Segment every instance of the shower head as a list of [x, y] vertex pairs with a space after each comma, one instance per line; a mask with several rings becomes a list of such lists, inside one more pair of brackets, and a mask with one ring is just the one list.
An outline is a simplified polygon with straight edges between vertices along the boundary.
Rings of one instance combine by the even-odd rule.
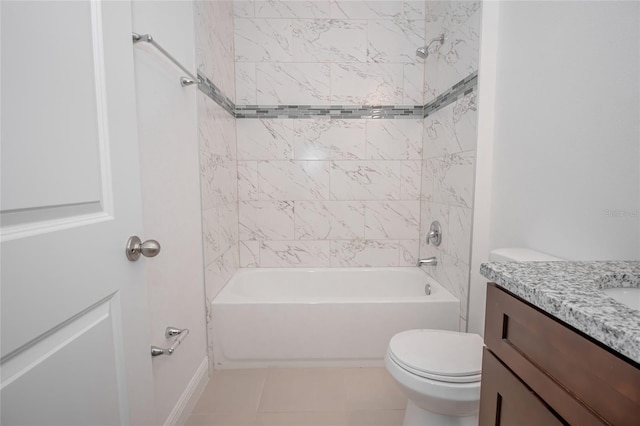
[[429, 53], [427, 47], [425, 46], [423, 47], [421, 47], [416, 50], [416, 56], [420, 58], [425, 59], [427, 58]]
[[426, 46], [418, 48], [416, 51], [416, 55], [420, 58], [425, 59], [429, 56], [429, 49], [434, 42], [440, 42], [441, 46], [444, 42], [444, 34], [441, 34], [440, 36], [429, 41], [426, 45]]

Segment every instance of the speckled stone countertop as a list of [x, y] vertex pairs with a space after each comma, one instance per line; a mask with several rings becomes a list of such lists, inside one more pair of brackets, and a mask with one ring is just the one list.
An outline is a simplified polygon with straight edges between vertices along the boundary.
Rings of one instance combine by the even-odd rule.
[[558, 261], [560, 262], [491, 262], [482, 264], [480, 272], [484, 277], [598, 341], [636, 362], [640, 364], [640, 311], [631, 309], [603, 293], [600, 289], [616, 287], [640, 287], [640, 261], [618, 261], [572, 262]]

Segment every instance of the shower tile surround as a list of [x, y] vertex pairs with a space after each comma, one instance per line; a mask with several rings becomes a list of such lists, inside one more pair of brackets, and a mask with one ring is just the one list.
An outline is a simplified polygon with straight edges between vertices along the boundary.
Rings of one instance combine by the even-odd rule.
[[235, 94], [233, 32], [233, 3], [228, 1], [194, 1], [196, 56], [198, 75], [204, 83], [214, 81], [218, 84], [199, 85], [201, 92], [197, 97], [199, 149], [200, 161], [203, 243], [205, 274], [205, 290], [207, 315], [208, 347], [210, 371], [213, 371], [211, 301], [234, 274], [239, 266], [237, 164], [236, 129], [233, 113], [234, 100], [226, 97], [224, 93]]
[[[418, 257], [438, 256], [439, 266], [424, 268], [461, 300], [461, 330], [466, 328], [471, 213], [475, 159], [475, 96], [480, 2], [338, 1], [258, 1], [196, 2], [196, 25], [205, 36], [197, 38], [198, 74], [201, 80], [199, 101], [207, 301], [211, 300], [239, 267], [414, 266]], [[445, 231], [443, 245], [437, 248], [423, 244], [431, 219], [439, 219]], [[415, 48], [444, 31], [445, 46], [434, 46], [427, 61], [415, 60]]]
[[477, 85], [477, 70], [456, 83], [428, 103], [421, 105], [283, 105], [237, 105], [214, 83], [198, 71], [199, 89], [231, 115], [238, 119], [259, 118], [263, 119], [276, 118], [304, 119], [309, 118], [370, 119], [399, 119], [424, 118], [443, 108], [474, 91]]

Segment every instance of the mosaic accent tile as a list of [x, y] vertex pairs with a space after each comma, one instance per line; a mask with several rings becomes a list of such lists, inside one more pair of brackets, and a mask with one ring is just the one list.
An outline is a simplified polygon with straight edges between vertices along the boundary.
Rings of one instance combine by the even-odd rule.
[[441, 94], [434, 100], [424, 105], [237, 105], [227, 96], [211, 81], [198, 72], [200, 82], [198, 86], [200, 90], [223, 108], [230, 114], [238, 119], [253, 118], [280, 118], [297, 119], [320, 118], [353, 119], [409, 119], [424, 118], [473, 92], [477, 86], [477, 72], [474, 72]]
[[426, 25], [425, 40], [430, 40], [444, 34], [445, 43], [432, 46], [429, 59], [424, 62], [425, 74], [431, 78], [425, 79], [425, 102], [429, 102], [437, 96], [462, 78], [478, 70], [481, 11], [482, 7], [482, 1], [454, 0], [447, 1], [427, 1], [425, 5], [426, 11]]
[[236, 106], [232, 100], [222, 92], [222, 90], [211, 81], [200, 73], [198, 72], [197, 76], [200, 81], [198, 85], [199, 90], [201, 91], [215, 102], [217, 103], [230, 114], [233, 116], [236, 116], [234, 111]]
[[477, 86], [477, 72], [475, 72], [466, 77], [438, 96], [432, 101], [424, 105], [424, 117], [427, 117], [432, 114], [470, 93], [474, 91]]
[[381, 118], [423, 118], [423, 105], [409, 105], [405, 106], [389, 105], [370, 106], [366, 105], [336, 105], [328, 106], [306, 105], [242, 105], [235, 108], [236, 118], [290, 118], [294, 119], [315, 118], [363, 119], [368, 118], [372, 119]]

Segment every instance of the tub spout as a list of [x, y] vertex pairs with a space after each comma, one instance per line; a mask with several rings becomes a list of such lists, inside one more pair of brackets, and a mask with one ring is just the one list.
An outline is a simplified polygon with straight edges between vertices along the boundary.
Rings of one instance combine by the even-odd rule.
[[437, 261], [436, 257], [431, 257], [429, 258], [423, 259], [419, 259], [417, 262], [417, 266], [419, 267], [425, 265], [435, 266], [437, 265]]

